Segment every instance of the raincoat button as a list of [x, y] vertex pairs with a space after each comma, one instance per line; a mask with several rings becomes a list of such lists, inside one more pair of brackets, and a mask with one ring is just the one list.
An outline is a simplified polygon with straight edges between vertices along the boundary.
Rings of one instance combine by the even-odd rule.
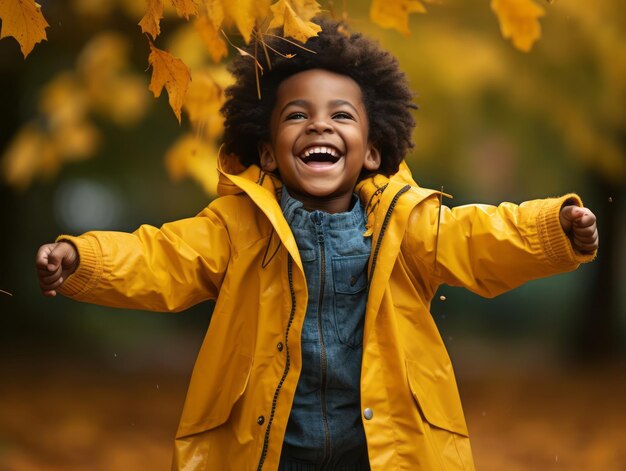
[[370, 408], [365, 408], [363, 412], [363, 415], [366, 420], [371, 420], [373, 417], [373, 410]]
[[265, 420], [264, 415], [263, 417], [262, 415], [257, 418], [257, 424], [259, 425], [263, 425], [263, 424]]
[[284, 343], [280, 342], [277, 344], [277, 348], [279, 352], [282, 352], [283, 348], [283, 344]]

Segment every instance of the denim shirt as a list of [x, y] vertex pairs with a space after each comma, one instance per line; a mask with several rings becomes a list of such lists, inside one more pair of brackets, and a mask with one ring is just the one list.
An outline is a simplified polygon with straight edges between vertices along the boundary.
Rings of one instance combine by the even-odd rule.
[[365, 216], [357, 197], [353, 197], [352, 207], [348, 212], [332, 214], [317, 210], [308, 211], [283, 188], [281, 207], [294, 235], [303, 264], [309, 296], [301, 337], [302, 345], [302, 368], [285, 435], [281, 457], [280, 470], [318, 470], [322, 469], [369, 470], [366, 441], [360, 413], [360, 377], [364, 318], [367, 295], [367, 265], [371, 251], [371, 239], [363, 237], [365, 230]]

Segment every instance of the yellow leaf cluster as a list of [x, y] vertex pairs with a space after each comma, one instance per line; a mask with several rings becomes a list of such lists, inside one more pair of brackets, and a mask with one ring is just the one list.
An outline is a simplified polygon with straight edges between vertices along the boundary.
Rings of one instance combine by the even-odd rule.
[[128, 72], [129, 60], [129, 46], [122, 37], [114, 33], [103, 33], [90, 41], [80, 53], [75, 70], [62, 72], [52, 79], [41, 91], [38, 103], [39, 116], [34, 120], [25, 124], [9, 144], [1, 163], [5, 182], [21, 190], [27, 188], [34, 179], [53, 176], [64, 163], [88, 158], [97, 150], [100, 140], [100, 133], [90, 119], [90, 115], [97, 114], [122, 125], [132, 124], [145, 115], [148, 103], [145, 80], [138, 74]]
[[217, 167], [217, 157], [218, 151], [215, 146], [204, 140], [190, 134], [187, 134], [178, 139], [170, 148], [167, 152], [165, 158], [166, 167], [171, 178], [176, 181], [183, 179], [185, 177], [190, 177], [199, 182], [206, 193], [211, 194], [216, 194], [218, 178]]
[[269, 26], [270, 29], [282, 27], [284, 36], [293, 38], [304, 43], [311, 37], [317, 36], [321, 30], [320, 26], [310, 21], [321, 9], [320, 5], [314, 0], [280, 0], [270, 7], [273, 14], [273, 18]]
[[52, 177], [64, 162], [80, 160], [90, 156], [95, 150], [99, 141], [99, 132], [87, 119], [88, 106], [87, 99], [75, 75], [71, 73], [62, 73], [43, 89], [40, 101], [40, 110], [47, 125], [43, 128], [35, 122], [27, 123], [13, 139], [3, 157], [2, 165], [4, 177], [7, 183], [18, 189], [26, 189], [36, 177]]
[[491, 0], [491, 7], [498, 18], [502, 36], [507, 39], [511, 39], [515, 47], [524, 52], [530, 52], [534, 43], [541, 37], [541, 27], [538, 19], [545, 14], [545, 10], [532, 0]]
[[181, 110], [191, 79], [191, 73], [189, 67], [184, 62], [165, 51], [158, 49], [151, 42], [150, 47], [149, 64], [153, 67], [152, 78], [148, 89], [153, 92], [155, 97], [159, 97], [164, 86], [168, 93], [169, 103], [175, 114], [180, 124], [181, 121]]
[[47, 39], [45, 29], [49, 26], [41, 12], [41, 7], [33, 0], [2, 0], [0, 3], [0, 19], [2, 19], [2, 25], [0, 33], [0, 39], [10, 36], [13, 36], [18, 42], [25, 59], [38, 42]]
[[427, 13], [424, 5], [419, 0], [372, 0], [370, 11], [370, 19], [375, 23], [384, 28], [389, 28], [397, 30], [407, 36], [411, 35], [410, 34], [408, 19], [410, 13]]
[[219, 111], [225, 100], [224, 88], [229, 85], [232, 80], [232, 76], [223, 67], [210, 72], [206, 71], [201, 71], [196, 74], [191, 84], [187, 93], [184, 105], [184, 109], [190, 121], [196, 130], [197, 134], [209, 141], [216, 142], [223, 131], [223, 119]]

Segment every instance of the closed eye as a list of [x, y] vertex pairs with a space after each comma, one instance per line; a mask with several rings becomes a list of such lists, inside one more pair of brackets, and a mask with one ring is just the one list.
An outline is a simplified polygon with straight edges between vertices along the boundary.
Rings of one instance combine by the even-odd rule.
[[333, 114], [332, 118], [335, 119], [345, 119], [354, 120], [354, 117], [349, 113], [345, 112], [341, 111], [343, 112], [338, 112], [334, 114]]
[[285, 120], [291, 120], [306, 119], [306, 115], [304, 113], [300, 112], [293, 112], [286, 116]]

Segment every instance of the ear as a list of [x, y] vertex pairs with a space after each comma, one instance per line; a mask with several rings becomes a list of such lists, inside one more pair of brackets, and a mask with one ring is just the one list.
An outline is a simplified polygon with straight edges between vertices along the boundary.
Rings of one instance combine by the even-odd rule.
[[366, 152], [364, 164], [364, 169], [371, 172], [376, 170], [380, 167], [381, 163], [381, 155], [377, 147], [372, 144], [373, 143], [368, 143], [368, 147]]
[[258, 146], [258, 150], [260, 163], [261, 168], [266, 172], [274, 172], [277, 168], [277, 163], [273, 151], [271, 144], [267, 142], [260, 142]]

